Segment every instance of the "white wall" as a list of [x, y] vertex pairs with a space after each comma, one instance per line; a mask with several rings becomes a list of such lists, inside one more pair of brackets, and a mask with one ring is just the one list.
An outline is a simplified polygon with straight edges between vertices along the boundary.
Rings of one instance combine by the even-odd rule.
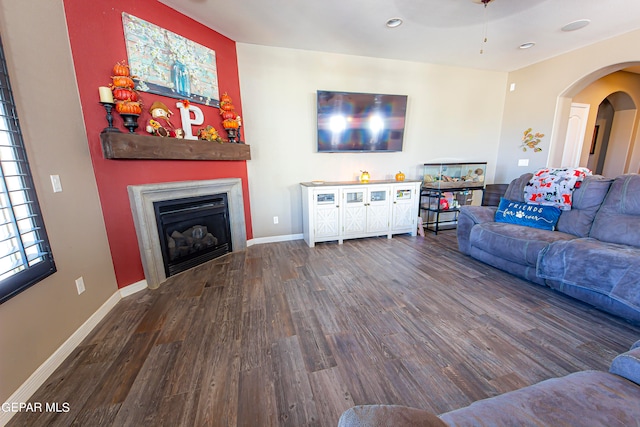
[[602, 174], [608, 177], [615, 177], [625, 172], [625, 164], [629, 154], [629, 142], [631, 139], [634, 128], [634, 124], [636, 119], [636, 110], [616, 111], [611, 129], [610, 138]]
[[[421, 179], [421, 164], [433, 161], [488, 161], [487, 182], [493, 182], [503, 109], [507, 74], [503, 73], [426, 64], [251, 45], [238, 43], [237, 48], [243, 111], [244, 138], [251, 145], [252, 160], [248, 161], [248, 168], [254, 238], [302, 233], [301, 195], [299, 183], [314, 180], [337, 181], [354, 181], [362, 169], [369, 170], [373, 180], [390, 179], [401, 169], [409, 179]], [[401, 153], [316, 153], [316, 90], [331, 90], [408, 95], [408, 107], [404, 149]], [[273, 216], [279, 216], [279, 225], [273, 225]]]

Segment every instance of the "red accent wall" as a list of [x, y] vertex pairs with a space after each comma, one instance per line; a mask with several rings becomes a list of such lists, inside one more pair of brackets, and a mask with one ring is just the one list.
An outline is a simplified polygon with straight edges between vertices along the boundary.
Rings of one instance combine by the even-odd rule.
[[[144, 279], [144, 275], [126, 186], [152, 183], [223, 178], [242, 178], [247, 238], [251, 240], [252, 236], [246, 162], [239, 161], [106, 160], [103, 156], [99, 137], [101, 130], [107, 126], [105, 110], [99, 102], [98, 86], [108, 86], [111, 80], [112, 68], [116, 62], [127, 59], [122, 22], [122, 11], [135, 16], [215, 50], [216, 56], [220, 93], [229, 92], [238, 113], [242, 114], [235, 42], [198, 23], [155, 0], [64, 0], [66, 16], [80, 99], [82, 106], [90, 153], [95, 174], [118, 285], [123, 287]], [[139, 119], [138, 133], [145, 134], [144, 128], [150, 116], [146, 110], [155, 100], [164, 102], [175, 114], [170, 118], [175, 126], [181, 126], [179, 110], [174, 107], [177, 100], [143, 92], [141, 96], [146, 107]], [[194, 103], [203, 110], [205, 120], [204, 125], [211, 124], [224, 134], [218, 109]], [[115, 125], [124, 130], [121, 118], [115, 113]], [[81, 208], [80, 202], [76, 208]]]

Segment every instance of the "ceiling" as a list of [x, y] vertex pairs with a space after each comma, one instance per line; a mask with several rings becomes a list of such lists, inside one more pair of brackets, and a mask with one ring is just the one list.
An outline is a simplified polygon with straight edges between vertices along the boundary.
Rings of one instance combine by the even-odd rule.
[[[163, 3], [237, 42], [251, 44], [448, 65], [500, 71], [512, 71], [584, 46], [640, 28], [640, 0], [492, 0], [485, 8], [481, 0], [245, 0], [232, 2], [220, 0], [158, 0]], [[565, 32], [560, 29], [567, 24], [582, 19], [591, 20], [590, 24], [579, 30]], [[397, 17], [403, 20], [402, 26], [390, 29], [385, 26], [386, 20]], [[536, 42], [534, 47], [524, 50], [518, 47], [525, 42]], [[487, 40], [483, 46], [485, 27]]]

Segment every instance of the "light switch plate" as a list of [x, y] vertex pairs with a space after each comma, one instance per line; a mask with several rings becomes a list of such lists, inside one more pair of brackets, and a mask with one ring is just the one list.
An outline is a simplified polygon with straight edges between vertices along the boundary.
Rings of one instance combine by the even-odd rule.
[[518, 162], [518, 166], [528, 166], [529, 164], [529, 159], [519, 159]]
[[54, 194], [55, 193], [59, 192], [63, 192], [62, 191], [61, 181], [59, 175], [50, 175], [52, 185]]

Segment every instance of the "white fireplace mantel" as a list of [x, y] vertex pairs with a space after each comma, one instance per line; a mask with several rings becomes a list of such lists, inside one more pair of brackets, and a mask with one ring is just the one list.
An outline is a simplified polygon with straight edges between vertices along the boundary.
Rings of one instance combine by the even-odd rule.
[[146, 281], [148, 287], [154, 289], [167, 279], [162, 256], [154, 206], [155, 202], [225, 193], [227, 193], [231, 233], [232, 250], [233, 252], [246, 249], [246, 232], [242, 185], [241, 178], [227, 178], [223, 179], [187, 181], [128, 186], [128, 192]]

